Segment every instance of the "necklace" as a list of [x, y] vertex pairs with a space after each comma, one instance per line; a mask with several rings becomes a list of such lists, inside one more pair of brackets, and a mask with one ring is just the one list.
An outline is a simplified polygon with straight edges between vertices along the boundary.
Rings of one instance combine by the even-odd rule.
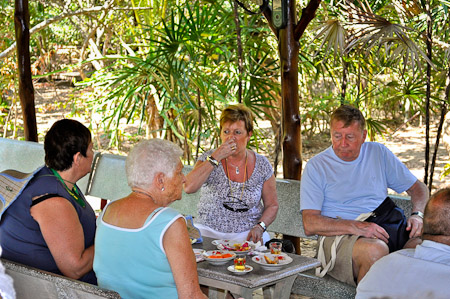
[[[247, 167], [247, 153], [246, 156], [245, 163], [244, 176], [244, 180], [243, 184], [239, 201], [243, 202], [242, 201], [243, 194], [246, 181]], [[230, 193], [231, 197], [233, 195], [233, 191], [232, 190], [230, 177], [229, 175], [227, 163], [225, 163], [226, 167], [228, 181], [229, 183]]]
[[[65, 182], [66, 180], [62, 179], [62, 178], [59, 173], [55, 170], [51, 168], [52, 173], [56, 176], [58, 180], [62, 183], [66, 190], [79, 205], [84, 208], [86, 205], [86, 204], [79, 192], [78, 189], [75, 184], [71, 183], [73, 184], [73, 189], [71, 190], [68, 188]], [[68, 181], [67, 181], [67, 182], [72, 183]]]
[[136, 190], [131, 190], [135, 193], [138, 193], [144, 195], [148, 197], [152, 200], [152, 202], [156, 204], [152, 196], [149, 194], [148, 193]]
[[[239, 167], [243, 166], [241, 165], [237, 166], [230, 162], [228, 162], [227, 158], [226, 157], [226, 162], [229, 163], [230, 163], [231, 166], [235, 167], [235, 170], [236, 174], [240, 174]], [[247, 162], [247, 152], [246, 150], [246, 153], [245, 166]], [[245, 175], [244, 176], [245, 178]]]

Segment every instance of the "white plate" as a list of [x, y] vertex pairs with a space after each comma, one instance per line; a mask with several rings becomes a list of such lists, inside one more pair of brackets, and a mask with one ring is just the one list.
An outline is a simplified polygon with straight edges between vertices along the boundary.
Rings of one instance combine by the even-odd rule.
[[[281, 267], [290, 263], [294, 260], [293, 259], [287, 255], [283, 253], [278, 255], [271, 254], [269, 253], [264, 253], [266, 254], [261, 254], [257, 256], [253, 256], [252, 259], [255, 263], [259, 264], [263, 269], [271, 271], [275, 271], [281, 269]], [[282, 257], [282, 259], [278, 258], [278, 264], [268, 264], [265, 259], [264, 256], [265, 255], [272, 260], [277, 257]]]
[[236, 246], [239, 247], [248, 241], [225, 240], [213, 240], [211, 243], [216, 246], [220, 250], [226, 250], [238, 253], [246, 253], [252, 250], [253, 249], [251, 244], [249, 244], [249, 249], [247, 250], [235, 250]]
[[[203, 258], [208, 262], [213, 265], [223, 265], [227, 263], [229, 261], [233, 259], [237, 255], [233, 252], [231, 252], [224, 250], [210, 250], [212, 251], [207, 251], [203, 253]], [[232, 255], [231, 257], [223, 258], [210, 258], [208, 257], [212, 255], [219, 254], [217, 253], [224, 254], [228, 253]]]
[[232, 265], [227, 267], [227, 270], [237, 275], [241, 275], [251, 272], [253, 269], [253, 267], [249, 265], [247, 265], [245, 266], [245, 270], [241, 271], [235, 270], [234, 265]]
[[206, 251], [202, 249], [197, 249], [193, 248], [193, 253], [194, 251], [195, 257], [197, 262], [204, 260], [203, 255], [203, 253]]

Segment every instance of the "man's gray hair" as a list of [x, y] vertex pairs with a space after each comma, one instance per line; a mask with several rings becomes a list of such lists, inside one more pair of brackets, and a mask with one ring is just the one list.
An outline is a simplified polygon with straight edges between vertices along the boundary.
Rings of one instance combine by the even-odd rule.
[[128, 184], [131, 188], [136, 187], [146, 189], [152, 184], [155, 174], [162, 172], [168, 177], [172, 177], [183, 152], [177, 145], [169, 141], [155, 138], [156, 139], [144, 140], [140, 141], [130, 152], [126, 160], [126, 171]]

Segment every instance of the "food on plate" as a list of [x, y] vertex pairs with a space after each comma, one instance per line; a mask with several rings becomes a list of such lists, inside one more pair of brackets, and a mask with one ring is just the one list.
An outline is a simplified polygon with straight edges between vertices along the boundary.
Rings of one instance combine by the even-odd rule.
[[278, 257], [275, 257], [273, 260], [265, 255], [264, 254], [264, 258], [268, 264], [278, 264]]
[[244, 243], [224, 244], [220, 244], [222, 245], [224, 250], [235, 251], [247, 251], [251, 249], [251, 248], [248, 242], [244, 242]]
[[[267, 264], [278, 264], [280, 260], [281, 261], [287, 260], [285, 259], [287, 258], [283, 255], [278, 255], [273, 257], [273, 259], [265, 255], [264, 254], [264, 259]], [[262, 258], [257, 256], [257, 257], [253, 258], [258, 262], [261, 262], [263, 260]]]
[[229, 258], [234, 256], [230, 253], [223, 253], [216, 251], [218, 252], [213, 252], [213, 254], [209, 255], [208, 258], [220, 259], [225, 258]]

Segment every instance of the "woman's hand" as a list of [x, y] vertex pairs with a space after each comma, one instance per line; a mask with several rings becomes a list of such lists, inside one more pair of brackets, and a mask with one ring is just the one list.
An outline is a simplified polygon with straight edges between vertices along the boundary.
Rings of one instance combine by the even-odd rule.
[[227, 158], [236, 152], [237, 148], [236, 142], [234, 138], [230, 138], [219, 146], [213, 153], [212, 156], [219, 162], [224, 159]]
[[264, 232], [264, 230], [261, 226], [257, 224], [251, 229], [247, 237], [247, 241], [252, 241], [255, 243], [259, 242], [260, 240], [263, 246], [263, 241], [262, 236]]
[[[208, 178], [210, 174], [214, 168], [209, 161], [197, 161], [192, 171], [186, 175], [186, 181], [184, 185], [184, 191], [189, 194], [192, 193], [197, 192]], [[217, 167], [222, 167], [220, 161], [230, 156], [236, 152], [237, 146], [235, 140], [231, 138], [225, 142], [218, 147], [211, 155], [215, 160], [219, 161], [219, 166]]]

